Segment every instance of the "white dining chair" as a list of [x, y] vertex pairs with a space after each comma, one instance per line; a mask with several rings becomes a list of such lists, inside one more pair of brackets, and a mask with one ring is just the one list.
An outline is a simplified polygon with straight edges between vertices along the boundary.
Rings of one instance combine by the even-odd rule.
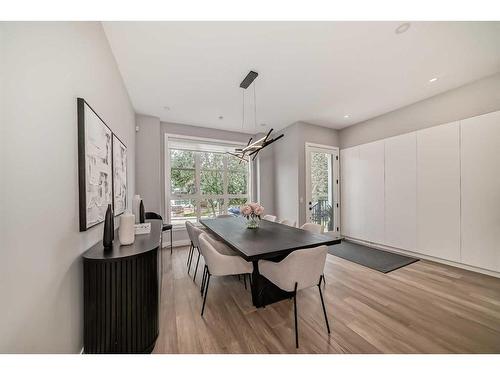
[[282, 224], [287, 225], [293, 227], [297, 226], [295, 221], [287, 220], [289, 219], [284, 219], [279, 222]]
[[259, 273], [274, 284], [283, 290], [293, 293], [294, 304], [295, 334], [296, 347], [299, 348], [298, 337], [297, 300], [297, 291], [305, 289], [314, 286], [318, 287], [328, 334], [330, 334], [330, 328], [326, 310], [320, 286], [325, 264], [327, 252], [327, 246], [323, 245], [313, 248], [303, 249], [294, 251], [281, 261], [277, 262], [262, 260], [258, 262]]
[[[324, 232], [324, 229], [322, 225], [314, 223], [306, 223], [302, 225], [301, 228], [302, 229], [306, 230], [312, 233], [321, 234]], [[325, 286], [326, 286], [326, 280], [324, 276], [325, 275], [322, 275], [322, 279]]]
[[310, 232], [319, 234], [323, 233], [323, 226], [319, 224], [313, 223], [306, 223], [302, 225], [301, 228]]
[[186, 221], [186, 227], [191, 244], [187, 262], [188, 268], [188, 274], [189, 274], [193, 256], [195, 248], [198, 252], [198, 255], [193, 280], [195, 280], [198, 266], [200, 257], [199, 240], [200, 235], [206, 232], [192, 224], [190, 221]]
[[[247, 274], [251, 274], [253, 270], [253, 266], [251, 262], [248, 262], [239, 256], [221, 254], [213, 244], [215, 242], [220, 242], [210, 238], [208, 234], [204, 233], [199, 236], [200, 249], [205, 261], [205, 265], [202, 280], [202, 296], [204, 293], [201, 316], [203, 316], [208, 290], [210, 278], [213, 276], [223, 276]], [[216, 244], [217, 248], [222, 245]]]
[[264, 215], [262, 219], [265, 220], [269, 221], [274, 222], [276, 221], [277, 217], [273, 215], [271, 215], [267, 214], [269, 215]]

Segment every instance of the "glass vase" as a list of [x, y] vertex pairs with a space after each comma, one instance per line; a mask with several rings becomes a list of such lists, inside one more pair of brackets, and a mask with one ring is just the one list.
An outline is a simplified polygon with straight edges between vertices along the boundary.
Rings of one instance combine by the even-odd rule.
[[248, 218], [247, 221], [247, 228], [250, 229], [255, 229], [259, 227], [259, 219], [257, 218]]

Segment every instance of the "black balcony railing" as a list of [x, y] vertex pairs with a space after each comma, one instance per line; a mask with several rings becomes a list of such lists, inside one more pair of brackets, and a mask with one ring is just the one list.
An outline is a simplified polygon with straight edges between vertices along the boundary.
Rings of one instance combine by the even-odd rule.
[[333, 231], [333, 212], [332, 207], [326, 199], [321, 201], [321, 199], [311, 206], [311, 214], [313, 222], [321, 225], [328, 231]]

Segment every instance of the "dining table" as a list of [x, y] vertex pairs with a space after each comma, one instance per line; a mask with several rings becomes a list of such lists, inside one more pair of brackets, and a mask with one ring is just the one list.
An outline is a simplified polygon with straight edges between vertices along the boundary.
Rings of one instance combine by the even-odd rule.
[[284, 291], [260, 274], [258, 264], [259, 260], [268, 260], [278, 262], [294, 251], [325, 245], [329, 246], [341, 243], [341, 237], [328, 234], [319, 234], [298, 228], [266, 220], [260, 220], [259, 226], [253, 229], [247, 228], [246, 218], [240, 216], [233, 217], [211, 218], [201, 219], [200, 222], [206, 229], [211, 234], [234, 250], [240, 256], [247, 261], [253, 263], [253, 270], [251, 280], [251, 289], [253, 306], [262, 307], [291, 297], [293, 293]]

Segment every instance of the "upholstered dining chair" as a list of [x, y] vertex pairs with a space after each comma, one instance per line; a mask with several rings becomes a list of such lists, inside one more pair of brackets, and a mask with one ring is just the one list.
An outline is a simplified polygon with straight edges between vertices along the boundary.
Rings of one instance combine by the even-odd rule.
[[259, 273], [273, 283], [283, 290], [293, 293], [295, 326], [295, 337], [296, 347], [299, 348], [298, 333], [297, 304], [297, 291], [305, 289], [314, 286], [318, 287], [328, 334], [330, 334], [330, 328], [326, 310], [320, 286], [326, 259], [327, 251], [327, 247], [323, 245], [318, 247], [306, 249], [296, 250], [290, 254], [280, 262], [275, 262], [264, 260], [258, 261]]
[[[214, 239], [211, 239], [207, 233], [204, 233], [199, 236], [199, 248], [205, 260], [205, 267], [202, 279], [202, 287], [203, 303], [201, 312], [201, 316], [203, 316], [208, 290], [210, 279], [213, 276], [224, 276], [246, 274], [250, 274], [253, 270], [253, 266], [251, 262], [248, 262], [239, 256], [229, 255], [222, 254], [213, 244], [219, 242]], [[215, 245], [219, 247], [221, 245]]]
[[285, 219], [284, 219], [280, 221], [280, 223], [286, 225], [294, 227], [296, 226], [296, 222], [291, 220]]
[[276, 221], [277, 217], [273, 215], [271, 215], [267, 214], [269, 215], [264, 215], [262, 219], [265, 220], [269, 221], [274, 222]]
[[[301, 226], [301, 229], [303, 229], [313, 233], [320, 234], [324, 232], [323, 227], [322, 225], [314, 223], [306, 223]], [[323, 273], [322, 277], [321, 275], [324, 284], [326, 287], [326, 280]]]
[[205, 231], [197, 227], [188, 221], [186, 221], [186, 226], [188, 226], [189, 224], [188, 232], [192, 245], [193, 249], [191, 250], [190, 248], [191, 258], [188, 262], [188, 274], [189, 274], [192, 261], [194, 253], [194, 248], [196, 248], [198, 252], [198, 255], [196, 263], [195, 270], [193, 277], [193, 281], [195, 281], [201, 253], [200, 251], [199, 244], [199, 236], [204, 233], [206, 233]]
[[162, 232], [165, 231], [169, 230], [170, 232], [170, 247], [171, 253], [172, 255], [173, 247], [172, 233], [173, 225], [171, 224], [163, 223], [163, 221], [162, 216], [157, 213], [153, 212], [145, 212], [145, 219], [148, 220], [152, 219], [161, 220], [163, 224], [162, 225]]
[[323, 233], [323, 229], [322, 225], [314, 223], [306, 223], [302, 225], [301, 228], [310, 232], [319, 234]]

